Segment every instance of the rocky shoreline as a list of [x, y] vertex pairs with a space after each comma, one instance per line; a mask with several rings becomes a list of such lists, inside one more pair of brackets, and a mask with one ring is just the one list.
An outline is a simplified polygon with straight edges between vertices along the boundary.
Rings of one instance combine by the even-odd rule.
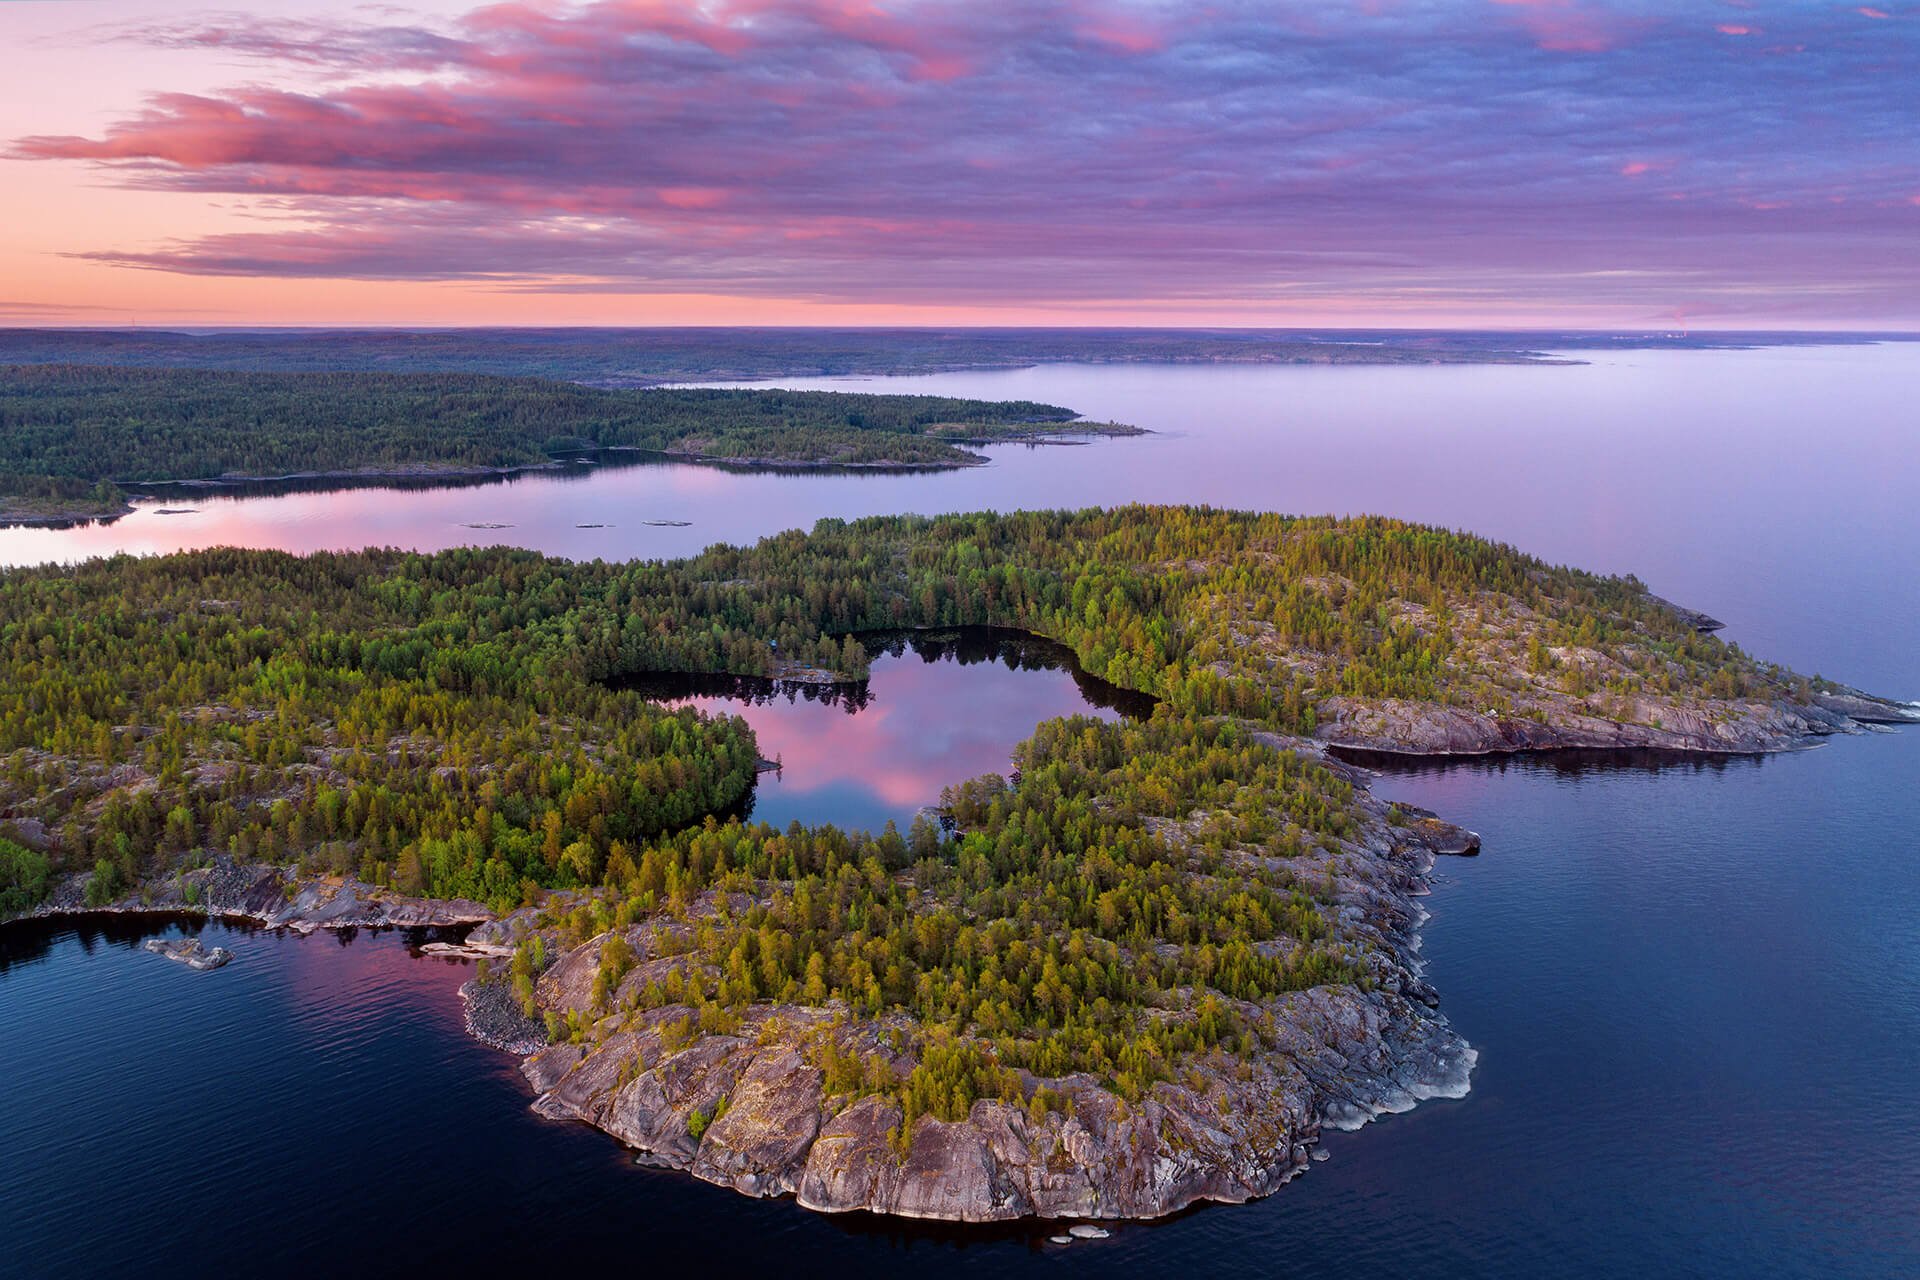
[[51, 530], [77, 529], [97, 524], [110, 524], [137, 510], [133, 504], [127, 502], [113, 508], [103, 508], [95, 506], [79, 506], [26, 512], [10, 509], [0, 504], [0, 529], [13, 528], [35, 528]]
[[1762, 754], [1805, 748], [1833, 736], [1866, 733], [1889, 725], [1920, 724], [1920, 708], [1844, 688], [1815, 691], [1810, 705], [1776, 701], [1738, 701], [1691, 705], [1640, 696], [1620, 700], [1605, 713], [1570, 699], [1546, 719], [1493, 714], [1460, 707], [1396, 700], [1329, 699], [1320, 706], [1327, 717], [1314, 736], [1324, 746], [1381, 755], [1430, 758], [1556, 751], [1660, 752], [1729, 755]]
[[867, 461], [850, 461], [825, 458], [802, 458], [714, 455], [700, 450], [668, 449], [642, 451], [677, 462], [753, 471], [832, 472], [933, 472], [987, 465], [987, 458], [960, 450], [960, 457], [916, 461], [878, 459]]
[[503, 477], [532, 471], [556, 469], [568, 465], [562, 460], [547, 459], [518, 464], [494, 465], [463, 463], [423, 463], [410, 465], [311, 470], [270, 475], [229, 473], [218, 476], [181, 479], [130, 479], [115, 482], [133, 490], [184, 488], [206, 490], [237, 486], [341, 480], [348, 481], [463, 479]]
[[69, 876], [56, 885], [49, 898], [24, 914], [27, 919], [91, 913], [126, 914], [156, 913], [203, 914], [210, 918], [240, 920], [306, 935], [321, 929], [370, 928], [451, 928], [494, 919], [494, 913], [481, 904], [459, 900], [439, 900], [404, 897], [350, 878], [300, 878], [292, 868], [238, 864], [222, 856], [209, 865], [145, 885], [140, 891], [100, 905], [87, 901], [89, 873]]
[[463, 1003], [466, 1031], [476, 1039], [494, 1048], [524, 1057], [544, 1050], [551, 1044], [545, 1028], [523, 1014], [509, 989], [503, 983], [483, 983], [476, 978], [463, 984], [458, 991]]

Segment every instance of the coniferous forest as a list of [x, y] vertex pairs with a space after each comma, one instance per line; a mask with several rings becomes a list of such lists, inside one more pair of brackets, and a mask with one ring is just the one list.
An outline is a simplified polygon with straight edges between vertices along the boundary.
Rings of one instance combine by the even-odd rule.
[[0, 368], [0, 500], [12, 499], [1, 510], [92, 515], [119, 505], [121, 484], [310, 475], [434, 474], [547, 466], [555, 457], [613, 449], [654, 451], [711, 460], [818, 466], [960, 466], [981, 460], [956, 442], [1024, 437], [1063, 430], [1124, 431], [1109, 424], [1076, 424], [1070, 409], [1028, 402], [990, 402], [923, 396], [717, 389], [604, 389], [548, 380], [461, 373], [235, 372], [52, 364]]
[[[623, 997], [635, 1008], [685, 1006], [688, 1035], [728, 1027], [757, 1002], [830, 1003], [871, 1015], [900, 1010], [961, 1046], [931, 1093], [886, 1076], [907, 1109], [945, 1113], [1005, 1086], [1007, 1070], [1094, 1071], [1129, 1095], [1166, 1076], [1183, 1054], [1251, 1034], [1227, 1006], [1362, 973], [1328, 925], [1320, 889], [1284, 871], [1286, 859], [1335, 849], [1357, 826], [1352, 785], [1269, 735], [1310, 733], [1330, 700], [1390, 698], [1478, 706], [1542, 686], [1573, 696], [1586, 671], [1554, 653], [1604, 656], [1614, 685], [1580, 696], [1797, 694], [1789, 677], [1698, 631], [1634, 582], [1554, 568], [1485, 540], [1383, 519], [1300, 519], [1186, 508], [841, 521], [676, 563], [569, 563], [507, 548], [311, 555], [229, 549], [12, 572], [0, 581], [0, 676], [15, 693], [0, 717], [0, 810], [12, 823], [0, 891], [14, 910], [47, 893], [51, 872], [89, 871], [89, 899], [106, 902], [216, 858], [352, 876], [410, 895], [477, 899], [503, 911], [573, 888], [556, 926], [576, 941], [642, 920], [664, 921], [684, 961]], [[751, 788], [758, 756], [744, 721], [662, 709], [617, 682], [648, 670], [775, 675], [797, 663], [858, 680], [867, 668], [862, 632], [974, 624], [1019, 627], [1069, 644], [1089, 671], [1161, 700], [1150, 723], [1049, 722], [1021, 750], [1016, 779], [955, 780], [945, 803], [953, 833], [776, 829], [727, 817]], [[1183, 1019], [1146, 1014], [1173, 987], [1213, 991]], [[605, 1013], [624, 973], [612, 956], [598, 995]], [[1254, 871], [1230, 851], [1258, 847], [1282, 869]], [[553, 1026], [559, 1037], [588, 1034], [589, 1019]], [[516, 974], [531, 1008], [532, 957]], [[831, 1060], [836, 1080], [865, 1068]]]

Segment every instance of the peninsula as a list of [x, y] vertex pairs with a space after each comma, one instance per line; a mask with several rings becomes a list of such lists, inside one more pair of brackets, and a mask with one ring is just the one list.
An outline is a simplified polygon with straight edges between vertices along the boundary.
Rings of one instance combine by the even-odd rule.
[[0, 367], [0, 524], [55, 524], [117, 517], [128, 512], [127, 491], [162, 485], [231, 485], [267, 481], [417, 481], [498, 475], [562, 465], [560, 461], [636, 450], [696, 462], [806, 468], [919, 469], [980, 465], [986, 459], [968, 445], [1047, 440], [1065, 436], [1143, 434], [1138, 427], [1080, 421], [1070, 409], [1029, 402], [991, 402], [924, 396], [716, 389], [602, 389], [555, 381], [462, 373], [244, 372], [61, 365]]
[[[0, 717], [0, 899], [21, 911], [176, 908], [240, 915], [293, 927], [471, 923], [462, 950], [484, 962], [465, 992], [473, 1032], [522, 1055], [540, 1113], [595, 1124], [651, 1160], [750, 1195], [792, 1195], [807, 1207], [959, 1220], [1144, 1217], [1266, 1194], [1304, 1168], [1321, 1131], [1466, 1090], [1475, 1054], [1448, 1025], [1418, 962], [1419, 903], [1434, 856], [1476, 852], [1473, 834], [1373, 795], [1340, 747], [1446, 753], [1571, 745], [1725, 752], [1779, 750], [1915, 712], [1751, 658], [1632, 579], [1585, 575], [1467, 535], [1377, 518], [1305, 519], [1188, 508], [839, 520], [675, 563], [575, 564], [508, 549], [292, 555], [231, 549], [11, 572], [0, 578], [0, 674], [17, 693]], [[1014, 626], [1067, 644], [1087, 671], [1159, 699], [1147, 722], [1046, 721], [1019, 750], [1010, 775], [953, 780], [937, 822], [875, 833], [743, 823], [724, 816], [752, 787], [758, 755], [745, 722], [653, 705], [619, 682], [649, 670], [771, 675], [795, 663], [850, 681], [866, 674], [865, 632], [965, 625]]]

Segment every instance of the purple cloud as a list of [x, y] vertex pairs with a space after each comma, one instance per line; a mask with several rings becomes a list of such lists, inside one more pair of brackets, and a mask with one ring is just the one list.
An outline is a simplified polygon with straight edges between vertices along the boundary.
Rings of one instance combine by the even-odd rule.
[[225, 18], [129, 29], [119, 37], [163, 48], [215, 47], [323, 80], [305, 93], [253, 84], [210, 96], [162, 93], [97, 137], [19, 138], [14, 156], [94, 162], [129, 186], [261, 197], [288, 225], [85, 256], [124, 265], [198, 274], [497, 281], [511, 288], [681, 292], [913, 303], [1274, 302], [1329, 296], [1464, 310], [1511, 302], [1603, 301], [1665, 313], [1914, 317], [1920, 265], [1920, 20], [1897, 10], [1741, 5], [1677, 16], [1668, 5], [1590, 0], [1389, 3], [1295, 10], [1252, 0], [1208, 4], [869, 0], [645, 0], [558, 8], [508, 2], [474, 10], [445, 29], [368, 23], [292, 24]]

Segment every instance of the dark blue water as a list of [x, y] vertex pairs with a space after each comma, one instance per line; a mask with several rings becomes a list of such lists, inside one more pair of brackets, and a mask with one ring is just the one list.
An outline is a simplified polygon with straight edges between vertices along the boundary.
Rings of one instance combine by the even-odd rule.
[[[510, 1061], [461, 1035], [454, 964], [414, 958], [397, 935], [298, 939], [215, 930], [239, 960], [201, 975], [130, 948], [140, 927], [9, 926], [0, 940], [0, 1274], [260, 1272], [690, 1268], [794, 1274], [1073, 1274], [1883, 1276], [1920, 1274], [1920, 1131], [1911, 1100], [1920, 1047], [1920, 733], [1904, 730], [1763, 760], [1580, 770], [1538, 759], [1398, 771], [1377, 786], [1481, 831], [1485, 855], [1441, 864], [1424, 947], [1445, 1011], [1482, 1053], [1471, 1093], [1328, 1141], [1334, 1158], [1261, 1204], [1204, 1210], [1061, 1250], [1027, 1231], [963, 1231], [822, 1218], [634, 1167], [601, 1134], [535, 1119]], [[1615, 355], [1588, 370], [1054, 370], [913, 380], [976, 393], [1033, 395], [1169, 429], [1158, 439], [999, 455], [993, 468], [943, 477], [797, 480], [797, 490], [718, 472], [681, 491], [707, 534], [886, 504], [918, 509], [1176, 497], [1293, 509], [1378, 510], [1478, 529], [1563, 560], [1639, 573], [1661, 592], [1727, 618], [1732, 636], [1762, 654], [1903, 697], [1920, 696], [1920, 457], [1912, 427], [1920, 351], [1889, 348]], [[527, 524], [504, 535], [542, 544], [535, 518], [567, 493], [639, 501], [614, 475], [504, 487]], [[225, 527], [266, 537], [265, 511], [239, 502]], [[1000, 667], [901, 662], [898, 673], [988, 674]], [[78, 554], [90, 543], [34, 541], [32, 554]], [[372, 502], [366, 493], [246, 502]]]

